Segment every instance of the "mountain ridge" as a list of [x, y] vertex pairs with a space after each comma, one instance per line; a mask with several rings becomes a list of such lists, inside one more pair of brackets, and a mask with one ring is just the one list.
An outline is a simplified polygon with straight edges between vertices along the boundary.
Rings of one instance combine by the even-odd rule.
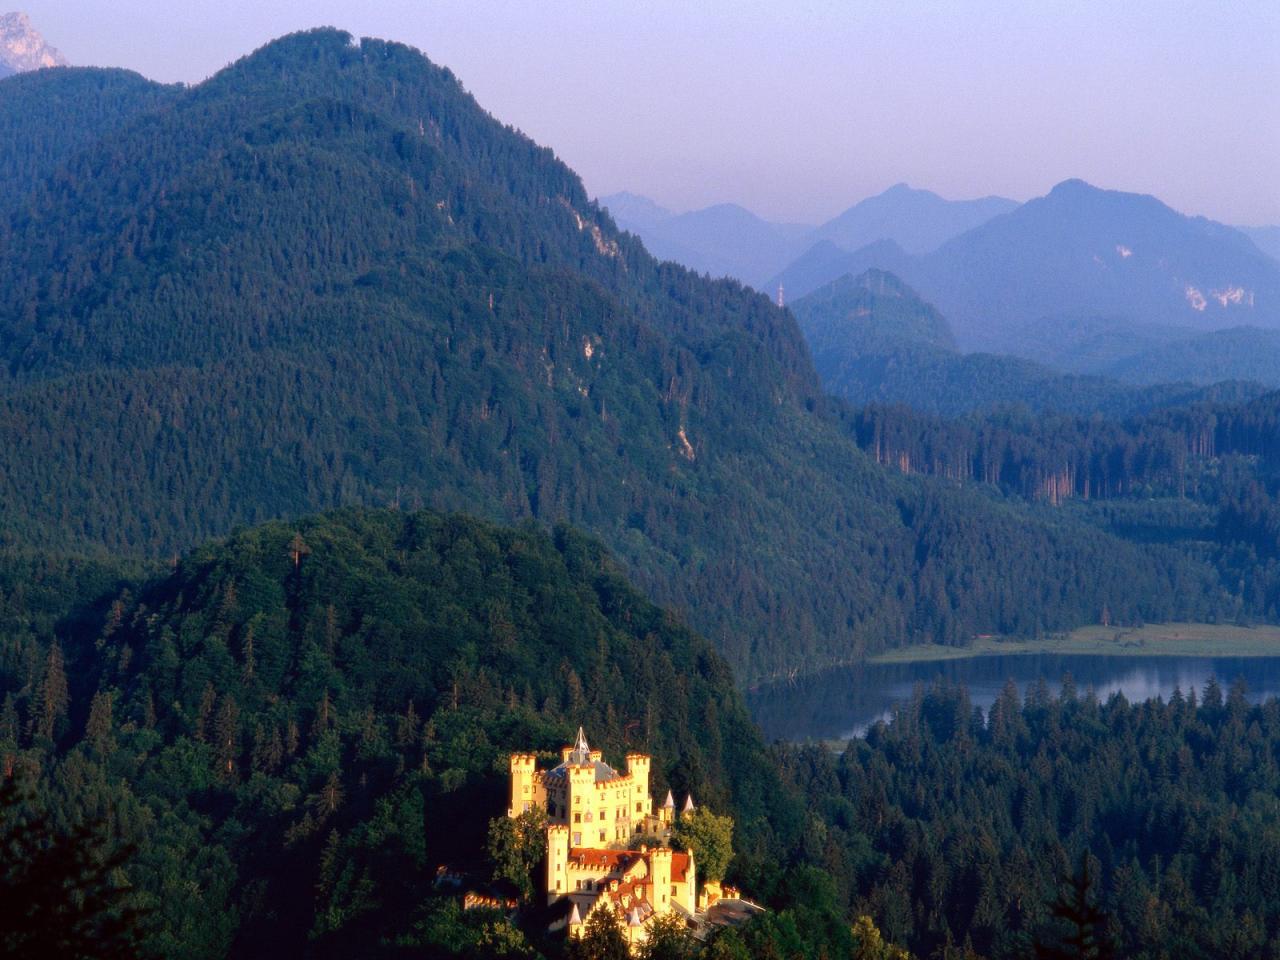
[[[825, 389], [854, 405], [901, 404], [923, 412], [951, 416], [1016, 407], [1042, 412], [1125, 417], [1167, 407], [1233, 399], [1249, 400], [1263, 393], [1270, 384], [1268, 376], [1257, 377], [1257, 382], [1234, 382], [1231, 377], [1192, 376], [1197, 361], [1207, 370], [1214, 358], [1202, 349], [1186, 355], [1173, 354], [1157, 367], [1155, 351], [1118, 361], [1100, 371], [1062, 373], [1049, 364], [1017, 356], [979, 352], [959, 353], [949, 324], [943, 315], [898, 277], [873, 268], [856, 277], [845, 275], [790, 305], [807, 340]], [[1268, 356], [1260, 355], [1254, 369], [1265, 373]]]
[[715, 276], [728, 275], [770, 294], [777, 288], [776, 274], [812, 247], [829, 245], [845, 253], [868, 244], [888, 242], [922, 253], [963, 231], [1016, 207], [1018, 203], [996, 196], [964, 201], [949, 201], [932, 192], [898, 184], [876, 195], [864, 199], [819, 226], [767, 221], [738, 204], [724, 203], [681, 214], [670, 213], [651, 200], [628, 193], [615, 194], [599, 201], [616, 215], [620, 225], [639, 236], [654, 255]]
[[881, 248], [865, 248], [841, 258], [802, 259], [775, 278], [798, 296], [840, 275], [877, 267], [894, 271], [941, 308], [966, 348], [999, 351], [1009, 327], [1064, 313], [1115, 316], [1137, 323], [1176, 325], [1205, 330], [1238, 325], [1280, 326], [1280, 267], [1238, 231], [1204, 218], [1180, 215], [1152, 196], [1097, 189], [1079, 180], [1067, 180], [1046, 194], [952, 239], [927, 255], [890, 256]]

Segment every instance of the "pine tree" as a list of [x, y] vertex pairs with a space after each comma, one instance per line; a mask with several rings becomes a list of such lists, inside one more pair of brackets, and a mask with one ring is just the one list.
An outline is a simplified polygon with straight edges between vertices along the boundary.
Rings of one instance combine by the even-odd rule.
[[104, 754], [110, 752], [113, 723], [113, 696], [110, 692], [99, 690], [92, 698], [89, 715], [86, 723], [85, 740], [97, 751]]
[[194, 734], [196, 739], [201, 742], [207, 742], [210, 726], [217, 697], [216, 693], [211, 682], [207, 682], [204, 688], [198, 710]]
[[238, 727], [239, 711], [236, 701], [227, 694], [222, 699], [214, 727], [214, 742], [218, 776], [230, 782], [236, 780], [236, 760], [239, 752], [238, 745], [239, 731]]
[[1037, 960], [1108, 960], [1112, 956], [1106, 936], [1107, 915], [1099, 908], [1094, 897], [1091, 858], [1086, 852], [1082, 857], [1079, 870], [1065, 883], [1057, 899], [1050, 907], [1050, 912], [1057, 922], [1059, 930], [1056, 934], [1049, 934], [1036, 941], [1035, 950]]
[[45, 669], [38, 696], [39, 713], [37, 719], [36, 731], [41, 738], [53, 739], [60, 721], [66, 716], [70, 702], [69, 690], [64, 661], [60, 645], [56, 639], [51, 645], [46, 660]]

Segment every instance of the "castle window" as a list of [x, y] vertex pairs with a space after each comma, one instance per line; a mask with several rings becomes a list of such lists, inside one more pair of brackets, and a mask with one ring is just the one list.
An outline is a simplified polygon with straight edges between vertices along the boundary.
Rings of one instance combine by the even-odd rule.
[[601, 830], [599, 836], [601, 842], [606, 842], [606, 832], [603, 830]]
[[579, 832], [575, 832], [573, 835], [573, 842], [575, 846], [581, 846], [582, 840], [582, 834]]
[[635, 806], [636, 810], [637, 814], [638, 813], [642, 812], [642, 804], [641, 802], [637, 802]]
[[580, 812], [575, 812], [574, 817], [574, 823], [582, 823], [582, 816]]

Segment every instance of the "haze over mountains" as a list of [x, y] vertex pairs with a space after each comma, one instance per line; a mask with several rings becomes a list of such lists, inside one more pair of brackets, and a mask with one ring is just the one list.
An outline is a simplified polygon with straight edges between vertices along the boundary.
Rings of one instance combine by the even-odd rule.
[[932, 192], [898, 184], [878, 195], [863, 200], [818, 227], [768, 222], [736, 204], [723, 204], [682, 214], [673, 214], [648, 199], [627, 193], [615, 194], [599, 200], [623, 228], [639, 235], [653, 255], [676, 261], [712, 276], [730, 276], [768, 292], [771, 278], [806, 251], [818, 244], [851, 252], [880, 239], [891, 239], [910, 251], [924, 252], [965, 231], [1017, 206], [1014, 201], [994, 197], [968, 201], [948, 201]]
[[917, 256], [882, 245], [818, 263], [810, 256], [777, 276], [797, 296], [839, 276], [877, 266], [895, 272], [943, 310], [963, 346], [996, 348], [1009, 328], [1043, 319], [1049, 332], [1075, 317], [1110, 316], [1132, 323], [1178, 326], [1205, 331], [1238, 326], [1280, 327], [1280, 267], [1241, 232], [1205, 219], [1182, 216], [1152, 197], [1098, 189], [1080, 181], [1066, 181], [1047, 194], [947, 242], [933, 252]]
[[812, 353], [815, 366], [826, 390], [856, 405], [901, 404], [922, 411], [950, 416], [1015, 406], [1041, 412], [1124, 417], [1172, 406], [1254, 399], [1264, 391], [1262, 384], [1280, 385], [1280, 367], [1267, 368], [1265, 351], [1257, 356], [1255, 383], [1232, 382], [1206, 386], [1193, 374], [1203, 368], [1194, 355], [1162, 357], [1142, 354], [1117, 361], [1108, 376], [1090, 372], [1062, 373], [1047, 362], [987, 353], [959, 353], [948, 320], [892, 273], [871, 269], [856, 277], [845, 275], [790, 305]]
[[[1000, 198], [953, 202], [901, 184], [861, 202], [828, 223], [808, 231], [764, 221], [741, 208], [727, 204], [677, 216], [634, 194], [604, 198], [622, 226], [638, 233], [654, 253], [713, 275], [731, 275], [773, 296], [782, 287], [789, 303], [839, 278], [859, 276], [869, 269], [893, 272], [938, 308], [948, 321], [961, 348], [1022, 357], [1070, 374], [1096, 374], [1149, 385], [1167, 378], [1204, 385], [1221, 379], [1246, 379], [1268, 384], [1280, 382], [1274, 361], [1280, 354], [1280, 236], [1274, 228], [1237, 229], [1175, 212], [1152, 197], [1098, 189], [1080, 181], [1066, 181], [1045, 196], [1022, 205]], [[787, 265], [764, 277], [763, 265], [789, 258]]]

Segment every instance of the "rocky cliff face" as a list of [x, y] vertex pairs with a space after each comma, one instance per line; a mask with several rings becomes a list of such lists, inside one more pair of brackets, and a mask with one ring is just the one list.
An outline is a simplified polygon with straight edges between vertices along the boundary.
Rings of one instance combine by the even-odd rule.
[[48, 45], [40, 34], [36, 32], [25, 14], [16, 12], [0, 15], [0, 76], [15, 72], [20, 72], [50, 67], [67, 65], [67, 61], [60, 52]]

